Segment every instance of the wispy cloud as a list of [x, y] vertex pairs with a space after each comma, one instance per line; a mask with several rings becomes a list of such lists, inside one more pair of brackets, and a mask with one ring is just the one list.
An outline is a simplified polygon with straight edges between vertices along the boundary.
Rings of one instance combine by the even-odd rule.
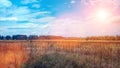
[[23, 15], [30, 14], [30, 9], [28, 7], [24, 6], [20, 7], [14, 7], [8, 10], [11, 10], [7, 13], [10, 14], [13, 16], [19, 16]]
[[21, 3], [24, 4], [35, 3], [39, 1], [35, 0], [22, 0]]
[[4, 18], [0, 17], [0, 21], [16, 21], [19, 20], [15, 17], [8, 17]]
[[8, 7], [12, 6], [12, 3], [8, 0], [0, 0], [0, 8], [3, 7]]
[[35, 8], [40, 8], [40, 4], [33, 4], [32, 7]]
[[30, 22], [43, 23], [49, 22], [54, 20], [55, 18], [56, 17], [48, 16], [50, 17], [46, 17], [35, 19], [31, 19]]

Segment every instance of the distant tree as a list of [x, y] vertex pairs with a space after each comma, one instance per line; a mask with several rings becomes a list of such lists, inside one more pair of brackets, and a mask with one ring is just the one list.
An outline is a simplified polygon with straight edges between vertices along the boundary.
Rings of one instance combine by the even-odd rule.
[[115, 39], [118, 40], [120, 40], [120, 36], [118, 35], [116, 35]]
[[38, 36], [36, 35], [31, 35], [27, 38], [30, 40], [33, 40], [38, 39]]
[[13, 35], [12, 38], [12, 40], [16, 40], [16, 35]]
[[39, 36], [39, 39], [43, 39], [41, 40], [46, 39], [47, 39], [47, 36]]
[[13, 35], [12, 38], [12, 40], [27, 40], [27, 36], [25, 35]]
[[86, 40], [120, 40], [120, 36], [92, 36], [90, 37], [86, 37]]
[[8, 35], [4, 38], [7, 40], [11, 40], [12, 39], [11, 36]]
[[0, 35], [0, 40], [4, 40], [4, 36]]
[[43, 39], [41, 40], [46, 39], [50, 39], [48, 40], [53, 39], [64, 39], [64, 37], [60, 36], [49, 35], [47, 36], [39, 36], [39, 39]]

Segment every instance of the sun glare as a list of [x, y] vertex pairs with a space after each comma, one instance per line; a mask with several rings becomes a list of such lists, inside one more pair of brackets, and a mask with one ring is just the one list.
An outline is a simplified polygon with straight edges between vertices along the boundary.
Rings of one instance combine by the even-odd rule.
[[102, 21], [106, 21], [109, 17], [110, 15], [108, 11], [103, 9], [100, 9], [102, 10], [98, 10], [96, 13], [96, 16], [97, 20]]

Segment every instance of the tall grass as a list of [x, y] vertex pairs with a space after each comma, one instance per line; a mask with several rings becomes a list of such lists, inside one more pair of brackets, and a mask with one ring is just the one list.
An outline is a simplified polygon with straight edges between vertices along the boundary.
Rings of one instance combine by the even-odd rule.
[[16, 68], [120, 68], [120, 42], [118, 41], [113, 42], [107, 41], [102, 41], [104, 42], [98, 41], [93, 41], [95, 42], [89, 41], [78, 41], [80, 40], [74, 41], [67, 41], [61, 40], [63, 41], [0, 41], [0, 60], [1, 58], [0, 64], [0, 68], [5, 68], [12, 67], [12, 66]]

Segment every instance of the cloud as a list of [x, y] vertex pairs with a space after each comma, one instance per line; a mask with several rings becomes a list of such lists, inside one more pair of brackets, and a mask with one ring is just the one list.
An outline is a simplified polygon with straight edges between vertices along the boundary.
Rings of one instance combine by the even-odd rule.
[[75, 0], [71, 0], [70, 2], [71, 4], [75, 4], [77, 2]]
[[20, 30], [25, 29], [39, 29], [37, 30], [42, 29], [44, 29], [48, 27], [48, 24], [42, 24], [30, 23], [18, 23], [20, 24], [17, 23], [13, 25], [7, 25], [2, 27], [2, 28], [11, 29], [17, 30], [18, 29], [22, 29]]
[[8, 28], [3, 28], [5, 27], [1, 28], [0, 27], [0, 31], [4, 31]]
[[32, 7], [35, 8], [40, 8], [40, 5], [38, 4], [33, 4]]
[[19, 23], [21, 24], [14, 25], [6, 26], [6, 28], [14, 28], [12, 29], [19, 28], [35, 28], [39, 27], [38, 24], [30, 23]]
[[84, 30], [82, 25], [83, 25], [81, 21], [77, 19], [67, 18], [58, 18], [55, 20], [50, 22], [52, 23], [49, 24], [50, 34], [53, 35], [57, 35], [70, 37], [68, 36], [75, 36], [79, 37], [80, 36], [84, 36], [85, 31]]
[[24, 4], [35, 3], [39, 1], [35, 0], [22, 0], [21, 3]]
[[31, 19], [30, 22], [42, 23], [46, 23], [51, 21], [55, 19], [55, 17], [50, 16], [48, 17], [44, 17], [36, 19]]
[[[42, 11], [40, 12], [29, 13], [23, 14], [21, 12], [19, 16], [19, 12], [17, 15], [17, 13], [12, 15], [12, 16], [16, 16], [18, 19], [18, 21], [28, 21], [25, 23], [30, 22], [35, 23], [39, 23], [48, 22], [54, 19], [56, 17], [49, 16], [48, 15], [51, 13], [46, 11]], [[46, 15], [47, 15], [47, 16], [46, 16]]]
[[8, 17], [4, 18], [0, 18], [0, 21], [15, 21], [19, 20], [15, 17]]
[[9, 10], [11, 11], [7, 12], [13, 16], [19, 16], [23, 15], [30, 14], [30, 9], [28, 7], [24, 6], [20, 7], [16, 7]]
[[[1, 31], [0, 32], [0, 34], [8, 35], [6, 34], [10, 35], [8, 34], [12, 35], [19, 34], [32, 35], [48, 35], [49, 31], [48, 27], [47, 29], [48, 25], [49, 24], [44, 25], [32, 23], [26, 23], [24, 24], [20, 24], [16, 25], [8, 26], [5, 27], [5, 25], [2, 29], [0, 28]], [[4, 29], [3, 30], [3, 28], [4, 28]]]
[[119, 19], [120, 19], [120, 18], [116, 16], [116, 17], [110, 20], [112, 22], [106, 23], [107, 22], [102, 23], [97, 21], [87, 20], [81, 20], [78, 18], [74, 18], [74, 14], [71, 18], [68, 14], [68, 16], [60, 17], [57, 18], [50, 22], [49, 26], [50, 32], [49, 31], [50, 35], [55, 35], [66, 36], [71, 37], [71, 36], [75, 37], [79, 37], [83, 36], [81, 37], [92, 36], [99, 36], [104, 35], [102, 36], [107, 35], [118, 35], [120, 34], [119, 29], [120, 31], [120, 26], [119, 28], [120, 23], [112, 23], [113, 20], [113, 22], [115, 21]]
[[119, 7], [120, 3], [119, 4], [120, 1], [118, 0], [104, 0], [106, 1], [98, 0], [82, 0], [80, 1], [82, 5], [82, 6], [86, 7], [86, 10], [89, 6], [89, 8], [92, 7], [93, 8], [97, 6], [98, 7], [103, 7], [110, 8], [114, 9]]
[[0, 8], [3, 7], [8, 7], [12, 6], [12, 4], [10, 0], [0, 0]]
[[[25, 6], [22, 6], [22, 7], [15, 7], [9, 10], [9, 12], [5, 14], [7, 16], [7, 15], [10, 15], [11, 17], [17, 17], [17, 21], [26, 21], [27, 24], [27, 20], [28, 22], [35, 22], [36, 24], [37, 22], [43, 22], [44, 21], [45, 22], [46, 21], [52, 20], [53, 17], [48, 16], [52, 13], [48, 11], [37, 11], [35, 12], [31, 10], [31, 9]], [[48, 18], [49, 18], [49, 19]], [[48, 19], [48, 20], [47, 19]]]

